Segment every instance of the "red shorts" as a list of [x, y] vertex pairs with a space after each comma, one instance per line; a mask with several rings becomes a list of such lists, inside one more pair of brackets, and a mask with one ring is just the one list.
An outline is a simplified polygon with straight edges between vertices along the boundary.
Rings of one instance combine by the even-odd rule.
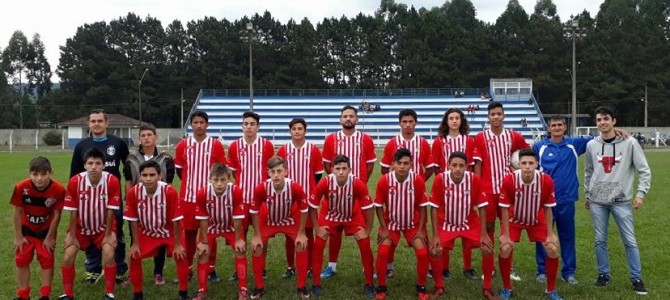
[[80, 250], [82, 251], [86, 251], [89, 247], [94, 246], [98, 249], [102, 250], [102, 242], [104, 238], [105, 232], [97, 233], [99, 234], [89, 235], [82, 235], [78, 229], [75, 235], [80, 245]]
[[[175, 236], [164, 238], [157, 238], [144, 235], [140, 231], [139, 235], [138, 240], [140, 251], [140, 259], [148, 258], [156, 256], [159, 248], [165, 246], [167, 249], [166, 253], [169, 258], [171, 256], [174, 249]], [[184, 243], [183, 238], [184, 237], [182, 234], [182, 244]]]
[[530, 242], [546, 242], [547, 236], [547, 225], [543, 222], [539, 222], [538, 224], [530, 226], [526, 225], [522, 225], [510, 222], [509, 227], [510, 240], [513, 242], [519, 242], [520, 240], [522, 230], [526, 230]]
[[216, 238], [221, 237], [225, 240], [226, 244], [230, 246], [230, 247], [234, 247], [235, 239], [235, 232], [222, 232], [220, 233], [208, 233], [207, 236], [207, 240], [208, 244], [213, 244]]
[[299, 225], [297, 224], [285, 226], [271, 226], [260, 224], [261, 237], [263, 242], [267, 246], [267, 241], [278, 234], [283, 234], [290, 240], [295, 241], [296, 239], [299, 228]]
[[181, 223], [183, 230], [197, 230], [199, 227], [199, 220], [196, 220], [196, 214], [195, 216], [196, 208], [196, 203], [192, 202], [180, 201], [180, 208], [182, 212], [183, 216]]
[[389, 237], [393, 245], [399, 245], [399, 244], [401, 233], [404, 237], [406, 242], [409, 247], [413, 247], [413, 241], [419, 230], [418, 226], [413, 228], [402, 230], [389, 230]]
[[23, 245], [20, 250], [17, 250], [15, 254], [15, 263], [18, 268], [22, 268], [29, 267], [33, 259], [35, 252], [37, 255], [38, 261], [42, 269], [48, 270], [49, 269], [53, 269], [54, 265], [54, 254], [55, 250], [51, 251], [42, 245], [43, 240], [32, 237], [25, 236], [28, 242], [28, 243]]
[[338, 222], [326, 220], [324, 216], [319, 216], [318, 222], [321, 227], [327, 227], [329, 235], [336, 234], [339, 228], [342, 228], [347, 236], [353, 235], [361, 229], [366, 230], [366, 225], [365, 220], [361, 214], [353, 214], [351, 221], [345, 222]]
[[498, 204], [499, 202], [500, 194], [496, 194], [486, 193], [487, 201], [488, 199], [488, 204], [486, 207], [486, 219], [487, 223], [490, 223], [495, 222], [496, 218], [501, 215], [501, 209]]
[[438, 234], [443, 248], [450, 251], [454, 249], [455, 239], [460, 237], [462, 240], [463, 248], [469, 249], [476, 248], [480, 246], [480, 237], [481, 229], [479, 225], [471, 226], [470, 229], [461, 231], [449, 231], [438, 229]]

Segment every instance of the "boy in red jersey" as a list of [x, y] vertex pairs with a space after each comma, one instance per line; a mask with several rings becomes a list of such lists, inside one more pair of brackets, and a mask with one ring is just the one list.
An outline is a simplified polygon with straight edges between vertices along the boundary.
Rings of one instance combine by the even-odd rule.
[[[333, 172], [321, 180], [309, 200], [310, 214], [314, 225], [315, 235], [314, 250], [312, 266], [313, 270], [319, 270], [323, 262], [323, 251], [330, 236], [342, 229], [346, 235], [353, 235], [359, 248], [364, 271], [365, 283], [364, 290], [367, 297], [374, 297], [375, 293], [373, 282], [373, 257], [370, 245], [369, 233], [373, 224], [373, 204], [369, 196], [366, 184], [352, 174], [349, 158], [345, 156], [339, 155], [333, 161]], [[321, 294], [321, 276], [313, 276], [312, 294], [318, 298]], [[319, 213], [317, 220], [317, 209]]]
[[21, 181], [15, 186], [10, 202], [14, 207], [13, 219], [15, 236], [14, 240], [15, 260], [17, 270], [18, 288], [16, 292], [17, 300], [25, 300], [30, 299], [30, 265], [36, 253], [41, 269], [41, 275], [40, 300], [49, 299], [54, 270], [54, 258], [57, 230], [59, 223], [65, 195], [65, 188], [58, 182], [52, 179], [52, 170], [49, 160], [44, 157], [35, 157], [30, 161], [29, 170], [29, 178]]
[[120, 184], [118, 179], [110, 173], [103, 171], [105, 156], [101, 151], [95, 148], [90, 148], [84, 155], [85, 171], [73, 176], [68, 183], [64, 205], [64, 209], [70, 212], [70, 219], [65, 243], [64, 256], [61, 268], [64, 292], [58, 299], [65, 300], [74, 299], [75, 258], [79, 250], [85, 251], [90, 247], [95, 247], [101, 250], [103, 257], [103, 267], [105, 282], [105, 300], [115, 299], [114, 295], [116, 268], [114, 257], [116, 245], [115, 221], [114, 210], [119, 210], [120, 200]]
[[134, 238], [129, 252], [130, 262], [130, 277], [133, 288], [133, 300], [143, 300], [143, 294], [142, 277], [143, 279], [142, 259], [154, 257], [160, 247], [165, 247], [176, 261], [179, 286], [179, 299], [189, 299], [187, 294], [188, 286], [188, 268], [185, 249], [183, 245], [181, 222], [183, 216], [179, 207], [179, 201], [176, 190], [170, 185], [161, 181], [161, 168], [156, 161], [150, 160], [140, 163], [139, 168], [140, 182], [129, 189], [126, 197], [127, 203], [124, 214], [124, 219], [128, 221]]
[[305, 285], [307, 274], [307, 238], [305, 234], [305, 227], [308, 209], [303, 189], [299, 184], [290, 179], [286, 178], [286, 160], [276, 155], [267, 162], [270, 179], [257, 185], [254, 191], [254, 199], [250, 210], [254, 232], [252, 243], [253, 254], [252, 259], [253, 272], [256, 285], [250, 297], [252, 299], [261, 299], [264, 293], [263, 272], [265, 266], [269, 239], [281, 233], [291, 240], [295, 241], [297, 260], [297, 288], [298, 296], [302, 299], [310, 298]]
[[[218, 237], [222, 237], [234, 252], [236, 274], [239, 274], [238, 283], [239, 288], [238, 295], [239, 300], [248, 300], [247, 281], [246, 276], [247, 272], [246, 241], [243, 231], [244, 224], [248, 208], [243, 202], [242, 190], [238, 186], [231, 183], [232, 172], [226, 165], [216, 164], [210, 170], [210, 182], [199, 190], [197, 196], [197, 219], [202, 220], [207, 220], [206, 240], [210, 247], [210, 252], [216, 251], [215, 242]], [[195, 299], [201, 299], [206, 296], [207, 286], [207, 263], [198, 265], [198, 279], [201, 289], [205, 293], [199, 292]]]
[[[433, 257], [433, 263], [440, 267], [442, 263], [441, 251], [451, 251], [454, 247], [454, 243], [457, 238], [462, 238], [463, 248], [469, 249], [480, 247], [483, 255], [482, 268], [484, 274], [483, 295], [486, 299], [498, 299], [491, 289], [491, 279], [493, 268], [493, 252], [492, 243], [485, 229], [487, 202], [481, 189], [481, 182], [478, 175], [468, 171], [467, 157], [464, 152], [457, 151], [450, 154], [448, 162], [448, 170], [437, 175], [433, 184], [431, 192], [431, 206], [435, 208], [431, 210], [431, 223], [433, 230], [433, 236], [431, 240], [431, 252], [438, 257]], [[438, 289], [435, 296], [445, 292]]]
[[499, 206], [501, 207], [501, 228], [499, 262], [503, 284], [503, 289], [500, 294], [500, 299], [506, 300], [512, 298], [512, 284], [510, 278], [511, 262], [513, 255], [513, 242], [520, 242], [521, 231], [525, 230], [531, 242], [542, 242], [547, 254], [546, 263], [546, 270], [547, 280], [545, 293], [551, 300], [562, 300], [555, 289], [555, 284], [558, 267], [558, 252], [557, 238], [551, 225], [553, 220], [552, 209], [555, 205], [554, 186], [553, 181], [550, 176], [538, 170], [537, 157], [531, 149], [524, 149], [519, 152], [519, 161], [520, 169], [506, 176], [503, 181]]

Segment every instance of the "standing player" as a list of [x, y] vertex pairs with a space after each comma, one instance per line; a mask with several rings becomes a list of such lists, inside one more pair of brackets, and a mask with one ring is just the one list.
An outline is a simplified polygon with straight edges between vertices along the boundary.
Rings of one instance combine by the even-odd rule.
[[547, 281], [545, 293], [552, 300], [562, 300], [555, 288], [555, 284], [558, 266], [558, 251], [557, 238], [553, 231], [552, 225], [552, 207], [556, 206], [554, 194], [554, 184], [550, 176], [536, 169], [538, 165], [535, 153], [530, 149], [524, 149], [519, 152], [519, 170], [505, 176], [501, 189], [499, 204], [501, 208], [501, 228], [499, 262], [503, 284], [503, 289], [500, 294], [500, 299], [506, 300], [512, 298], [512, 284], [510, 279], [511, 263], [513, 256], [513, 242], [519, 242], [522, 230], [526, 230], [529, 241], [543, 243], [547, 256], [546, 261]]
[[[347, 156], [338, 155], [333, 160], [333, 172], [321, 180], [309, 200], [310, 213], [316, 233], [312, 266], [312, 270], [319, 270], [323, 262], [323, 251], [329, 238], [339, 230], [343, 230], [346, 235], [353, 235], [356, 240], [361, 256], [365, 280], [364, 291], [368, 297], [373, 297], [375, 293], [373, 282], [373, 257], [370, 245], [369, 233], [373, 224], [373, 204], [369, 196], [366, 184], [351, 173], [350, 161]], [[313, 276], [312, 294], [318, 298], [321, 294], [321, 276]], [[319, 214], [317, 219], [317, 209]]]
[[141, 259], [149, 257], [154, 257], [159, 249], [165, 247], [176, 261], [179, 284], [179, 299], [188, 299], [188, 268], [185, 249], [182, 244], [180, 221], [183, 217], [179, 208], [179, 200], [176, 190], [170, 185], [161, 180], [161, 166], [155, 160], [147, 160], [139, 165], [138, 170], [141, 178], [139, 183], [130, 188], [127, 194], [127, 205], [124, 214], [124, 219], [128, 221], [134, 238], [129, 252], [130, 262], [130, 276], [133, 289], [133, 300], [143, 300], [143, 294], [142, 280], [143, 274]]
[[[487, 202], [481, 189], [481, 181], [478, 175], [468, 171], [468, 158], [464, 152], [455, 151], [450, 154], [448, 161], [448, 170], [437, 175], [433, 184], [431, 192], [431, 204], [435, 209], [431, 209], [431, 222], [434, 236], [431, 240], [431, 252], [439, 256], [441, 251], [449, 251], [454, 248], [455, 239], [461, 238], [464, 249], [481, 248], [483, 256], [482, 267], [484, 278], [482, 295], [487, 299], [498, 299], [491, 287], [491, 278], [494, 267], [493, 262], [493, 244], [485, 229]], [[432, 261], [439, 266], [442, 262], [442, 258], [438, 257]], [[434, 295], [438, 296], [445, 291], [438, 288]]]
[[[488, 104], [488, 119], [490, 123], [490, 129], [484, 131], [477, 134], [475, 138], [475, 147], [476, 159], [480, 160], [482, 164], [475, 164], [475, 173], [482, 178], [482, 188], [488, 202], [486, 216], [487, 220], [486, 229], [492, 242], [495, 229], [495, 221], [498, 216], [498, 201], [503, 178], [512, 171], [510, 164], [511, 158], [511, 154], [517, 150], [524, 149], [529, 147], [522, 135], [512, 130], [504, 128], [503, 123], [505, 117], [502, 103], [495, 101]], [[522, 279], [512, 270], [511, 278], [518, 281]]]
[[[465, 154], [468, 160], [466, 162], [468, 171], [473, 171], [475, 163], [474, 144], [474, 139], [468, 135], [470, 131], [467, 119], [461, 110], [457, 108], [450, 108], [444, 114], [441, 122], [437, 130], [438, 136], [433, 143], [432, 148], [432, 154], [435, 164], [438, 173], [444, 173], [448, 168], [449, 163], [448, 161], [451, 154], [457, 151]], [[472, 252], [470, 247], [462, 247], [463, 268], [465, 277], [477, 281], [479, 277], [472, 266]], [[443, 265], [442, 276], [447, 279], [450, 275], [450, 256], [451, 250], [446, 250], [442, 252], [443, 254]]]
[[[243, 201], [245, 205], [250, 206], [253, 200], [254, 188], [259, 184], [268, 178], [267, 169], [267, 162], [274, 154], [274, 146], [271, 141], [259, 136], [258, 132], [260, 124], [260, 116], [256, 113], [248, 111], [242, 114], [242, 123], [243, 137], [232, 142], [229, 148], [229, 154], [230, 168], [235, 172], [236, 184], [243, 190]], [[214, 265], [216, 260], [216, 252], [212, 251], [209, 264]], [[228, 280], [233, 281], [237, 280], [239, 274], [235, 273]], [[245, 222], [244, 235], [245, 239], [249, 224]], [[246, 220], [250, 220], [250, 216], [247, 212]], [[267, 277], [267, 272], [264, 271], [264, 277]], [[210, 247], [216, 248], [216, 243]]]
[[[224, 238], [227, 244], [232, 248], [235, 258], [235, 266], [236, 274], [239, 274], [238, 287], [239, 285], [238, 300], [244, 300], [248, 299], [248, 295], [246, 275], [247, 273], [246, 240], [243, 230], [248, 208], [243, 202], [242, 190], [238, 186], [231, 183], [232, 176], [232, 172], [227, 166], [220, 164], [215, 164], [210, 171], [209, 183], [198, 191], [197, 198], [197, 214], [199, 219], [208, 219], [207, 240], [207, 244], [212, 245], [218, 237]], [[200, 288], [206, 290], [206, 280], [198, 279], [201, 281]], [[215, 251], [215, 248], [210, 248], [210, 251]]]
[[269, 239], [280, 233], [296, 243], [297, 269], [297, 288], [298, 296], [302, 299], [306, 299], [310, 296], [305, 286], [307, 274], [307, 238], [305, 234], [305, 227], [308, 209], [303, 189], [298, 183], [286, 178], [286, 161], [280, 157], [273, 157], [267, 162], [269, 179], [259, 184], [254, 191], [254, 198], [250, 210], [254, 234], [252, 241], [253, 254], [252, 259], [252, 266], [256, 285], [250, 297], [252, 299], [261, 299], [264, 293], [263, 272], [265, 268], [268, 245]]
[[52, 168], [48, 159], [42, 156], [31, 159], [29, 166], [29, 178], [21, 181], [15, 186], [10, 202], [14, 207], [13, 219], [14, 223], [14, 237], [15, 260], [17, 271], [18, 288], [16, 292], [17, 296], [16, 300], [25, 300], [30, 299], [30, 265], [36, 253], [41, 269], [40, 286], [40, 300], [49, 299], [54, 271], [54, 258], [57, 230], [60, 220], [65, 194], [65, 188], [58, 182], [52, 179]]
[[[159, 179], [167, 184], [172, 184], [175, 172], [175, 165], [171, 156], [165, 152], [159, 152], [156, 146], [157, 138], [156, 128], [152, 125], [148, 125], [142, 124], [139, 129], [139, 135], [140, 147], [129, 154], [124, 171], [124, 176], [126, 179], [125, 191], [129, 191], [131, 187], [139, 182], [139, 167], [142, 162], [150, 160], [156, 161], [159, 165], [161, 178]], [[156, 285], [164, 285], [165, 281], [163, 277], [163, 271], [166, 254], [166, 247], [159, 247], [157, 254], [154, 258], [154, 281]]]
[[74, 285], [75, 271], [74, 264], [77, 252], [81, 250], [86, 251], [93, 246], [102, 252], [104, 265], [105, 291], [105, 300], [115, 299], [114, 294], [116, 272], [117, 266], [114, 261], [114, 252], [117, 245], [115, 229], [115, 210], [119, 210], [120, 200], [120, 184], [117, 177], [103, 170], [106, 155], [96, 148], [92, 148], [84, 154], [85, 167], [86, 171], [78, 174], [71, 178], [68, 183], [64, 205], [64, 209], [70, 212], [70, 219], [64, 249], [64, 256], [61, 269], [64, 292], [58, 299], [65, 300], [74, 300]]
[[[334, 166], [333, 159], [340, 154], [349, 158], [351, 173], [365, 184], [367, 184], [369, 178], [373, 171], [376, 158], [375, 148], [372, 138], [368, 135], [356, 130], [356, 125], [358, 121], [357, 110], [353, 107], [348, 105], [343, 107], [341, 111], [340, 122], [342, 126], [342, 130], [331, 134], [326, 137], [323, 148], [323, 156], [324, 168], [327, 173], [331, 173]], [[321, 274], [321, 278], [328, 278], [336, 274], [337, 262], [342, 241], [342, 231], [337, 231], [330, 236], [329, 251], [329, 259], [328, 266]]]
[[[322, 155], [318, 147], [310, 142], [306, 141], [307, 125], [306, 121], [301, 118], [294, 118], [289, 123], [290, 134], [293, 140], [279, 148], [277, 152], [277, 156], [285, 158], [288, 166], [288, 177], [302, 186], [306, 194], [311, 195], [323, 173]], [[287, 238], [285, 242], [286, 255], [288, 267], [282, 278], [291, 278], [295, 273], [295, 248], [294, 250], [295, 242]], [[313, 244], [313, 226], [310, 218], [308, 218], [305, 231], [308, 241], [308, 256], [307, 260], [308, 264], [308, 268], [311, 268]]]
[[428, 249], [425, 244], [426, 234], [426, 207], [428, 203], [425, 192], [425, 182], [421, 175], [412, 172], [412, 152], [404, 147], [395, 151], [393, 162], [393, 170], [380, 178], [376, 190], [376, 197], [374, 202], [378, 219], [380, 223], [378, 238], [379, 247], [376, 264], [377, 280], [376, 299], [385, 299], [387, 292], [386, 282], [388, 269], [387, 264], [391, 250], [399, 244], [401, 233], [408, 245], [414, 248], [417, 261], [416, 271], [417, 275], [417, 283], [416, 288], [419, 299], [430, 299], [425, 287], [430, 259]]
[[[85, 163], [84, 154], [90, 149], [94, 148], [105, 154], [104, 170], [117, 178], [120, 183], [122, 180], [120, 168], [126, 161], [129, 152], [127, 144], [121, 139], [107, 132], [108, 125], [108, 115], [101, 109], [94, 109], [90, 111], [88, 118], [88, 124], [91, 137], [82, 140], [75, 146], [71, 162], [70, 174], [70, 178], [80, 173], [85, 171]], [[124, 281], [122, 276], [127, 271], [128, 267], [126, 261], [125, 244], [123, 228], [123, 203], [120, 199], [120, 209], [114, 211], [116, 220], [117, 245], [115, 255], [115, 260], [117, 264], [117, 280], [120, 284]], [[86, 282], [91, 284], [97, 282], [102, 273], [101, 255], [100, 251], [95, 247], [89, 247], [86, 251], [86, 259], [85, 263], [86, 271]]]
[[[176, 171], [182, 182], [180, 190], [180, 207], [184, 217], [181, 224], [183, 228], [185, 241], [187, 259], [189, 268], [191, 268], [196, 249], [196, 241], [199, 224], [195, 217], [196, 207], [196, 195], [198, 190], [207, 184], [210, 167], [216, 163], [226, 164], [224, 149], [223, 144], [217, 139], [207, 135], [208, 119], [207, 112], [196, 110], [190, 117], [193, 136], [179, 141], [176, 147], [175, 159]], [[192, 271], [189, 276], [192, 276]]]

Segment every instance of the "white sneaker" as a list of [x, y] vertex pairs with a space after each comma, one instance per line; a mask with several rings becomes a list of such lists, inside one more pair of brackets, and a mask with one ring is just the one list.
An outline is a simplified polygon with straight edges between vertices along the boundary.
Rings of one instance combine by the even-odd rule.
[[510, 279], [514, 281], [522, 281], [522, 279], [514, 270], [513, 268], [510, 272]]

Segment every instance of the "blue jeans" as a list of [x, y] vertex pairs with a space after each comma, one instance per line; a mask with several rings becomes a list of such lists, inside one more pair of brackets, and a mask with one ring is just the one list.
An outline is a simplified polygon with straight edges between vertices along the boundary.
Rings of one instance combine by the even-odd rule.
[[[123, 219], [123, 203], [121, 203], [119, 210], [114, 211], [117, 229], [117, 246], [115, 250], [115, 261], [117, 265], [117, 275], [123, 275], [128, 270], [128, 266], [125, 260], [126, 255], [125, 248], [125, 243], [123, 229], [124, 220]], [[94, 246], [92, 246], [85, 250], [86, 256], [85, 265], [86, 272], [101, 273], [102, 269], [102, 258], [101, 251]]]
[[594, 231], [596, 256], [598, 273], [603, 274], [610, 275], [607, 239], [609, 219], [611, 213], [619, 230], [625, 249], [630, 272], [630, 280], [642, 280], [641, 269], [641, 265], [639, 251], [634, 232], [633, 208], [630, 203], [606, 205], [591, 203], [590, 209]]
[[[559, 240], [561, 260], [562, 262], [561, 275], [564, 279], [570, 276], [574, 276], [576, 270], [575, 221], [575, 202], [570, 201], [566, 202], [558, 203], [555, 207], [552, 207], [553, 221], [555, 223]], [[545, 263], [546, 253], [542, 243], [536, 242], [536, 249], [537, 274], [546, 274]]]

